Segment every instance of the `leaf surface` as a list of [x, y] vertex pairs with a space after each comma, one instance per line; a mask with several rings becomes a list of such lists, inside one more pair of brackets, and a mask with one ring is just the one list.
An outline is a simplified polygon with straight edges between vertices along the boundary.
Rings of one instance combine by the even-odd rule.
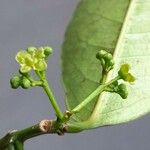
[[137, 118], [144, 115], [150, 111], [150, 68], [149, 70], [150, 62], [150, 0], [110, 0], [95, 0], [94, 2], [91, 0], [82, 0], [78, 6], [73, 18], [68, 28], [63, 46], [62, 58], [63, 78], [67, 100], [66, 101], [68, 109], [72, 109], [76, 106], [93, 91], [98, 87], [101, 76], [101, 71], [100, 62], [95, 57], [98, 50], [103, 49], [109, 50], [113, 54], [115, 62], [116, 62], [114, 70], [108, 75], [107, 80], [112, 79], [116, 74], [121, 64], [126, 63], [130, 63], [133, 73], [137, 79], [134, 85], [128, 85], [129, 94], [128, 98], [124, 100], [116, 94], [109, 93], [105, 93], [93, 100], [87, 107], [82, 109], [82, 111], [75, 116], [77, 121], [90, 120], [89, 127], [90, 128], [107, 125], [123, 123]]

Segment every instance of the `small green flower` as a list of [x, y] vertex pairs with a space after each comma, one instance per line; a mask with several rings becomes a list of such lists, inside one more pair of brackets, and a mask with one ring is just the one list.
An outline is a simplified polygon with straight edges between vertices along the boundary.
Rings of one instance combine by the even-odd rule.
[[23, 50], [17, 53], [16, 57], [16, 61], [20, 64], [21, 67], [20, 70], [22, 73], [26, 73], [30, 71], [31, 71], [31, 69], [35, 70], [40, 71], [46, 70], [47, 66], [47, 62], [46, 64], [44, 50], [43, 48], [37, 48], [39, 49], [31, 48], [31, 47], [26, 50], [28, 51], [23, 51]]
[[33, 52], [33, 57], [38, 60], [41, 59], [45, 58], [44, 50], [43, 47], [41, 47], [39, 48]]
[[130, 73], [129, 72], [130, 68], [129, 64], [123, 64], [118, 72], [118, 74], [121, 78], [122, 79], [125, 81], [129, 82], [130, 83], [134, 82], [136, 80], [134, 76]]

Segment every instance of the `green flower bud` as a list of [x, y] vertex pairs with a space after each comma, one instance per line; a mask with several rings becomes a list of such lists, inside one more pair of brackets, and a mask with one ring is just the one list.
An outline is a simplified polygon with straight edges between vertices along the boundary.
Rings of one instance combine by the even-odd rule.
[[110, 86], [109, 84], [109, 88], [114, 89], [114, 91], [115, 91], [114, 87], [115, 89], [117, 87], [118, 89], [118, 81], [113, 82]]
[[108, 52], [104, 50], [100, 50], [96, 55], [96, 58], [99, 59], [103, 58], [104, 56], [104, 54], [105, 56]]
[[14, 89], [16, 89], [20, 86], [20, 82], [21, 82], [20, 76], [13, 76], [10, 80], [11, 87]]
[[31, 55], [35, 50], [38, 50], [34, 47], [28, 47], [27, 49], [27, 53], [28, 51]]
[[104, 55], [104, 59], [108, 60], [106, 61], [111, 61], [113, 58], [112, 54], [110, 53], [108, 53]]
[[108, 65], [113, 67], [115, 63], [113, 59], [111, 59], [108, 63]]
[[51, 47], [44, 47], [44, 53], [47, 58], [52, 52], [53, 51]]
[[18, 72], [22, 75], [25, 76], [29, 74], [25, 72], [26, 73], [22, 72], [21, 72], [20, 68]]
[[117, 93], [118, 89], [118, 81], [116, 81], [114, 82], [104, 89], [108, 92], [110, 92]]
[[21, 86], [23, 89], [27, 89], [31, 87], [31, 83], [30, 80], [29, 80], [25, 77], [22, 78], [22, 82]]
[[104, 50], [101, 50], [96, 54], [96, 58], [100, 60], [101, 62], [101, 64], [103, 68], [106, 72], [109, 72], [112, 68], [113, 70], [114, 62], [112, 54]]
[[128, 95], [128, 93], [127, 88], [125, 84], [121, 84], [118, 86], [118, 90], [117, 93], [124, 99], [126, 99]]
[[109, 60], [106, 65], [106, 69], [105, 67], [106, 72], [108, 72], [113, 69], [114, 65], [114, 60], [112, 59], [113, 60]]

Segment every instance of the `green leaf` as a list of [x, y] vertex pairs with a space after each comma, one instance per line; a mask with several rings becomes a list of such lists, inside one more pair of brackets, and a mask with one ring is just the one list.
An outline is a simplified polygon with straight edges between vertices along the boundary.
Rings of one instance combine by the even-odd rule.
[[134, 85], [128, 85], [129, 95], [127, 99], [123, 100], [119, 95], [107, 92], [98, 97], [79, 113], [74, 118], [79, 121], [85, 120], [79, 124], [85, 128], [94, 128], [100, 126], [116, 124], [127, 122], [138, 118], [146, 114], [150, 111], [150, 68], [149, 70], [150, 62], [150, 16], [150, 0], [104, 0], [106, 1], [98, 0], [93, 1], [91, 0], [82, 0], [78, 6], [73, 18], [68, 28], [63, 46], [62, 59], [62, 72], [66, 95], [67, 101], [66, 99], [68, 110], [72, 109], [76, 106], [93, 91], [94, 91], [99, 84], [99, 81], [101, 77], [101, 71], [100, 62], [95, 57], [97, 52], [102, 49], [109, 50], [113, 55], [115, 62], [114, 70], [107, 76], [107, 81], [116, 76], [119, 69], [122, 64], [127, 63], [131, 65], [132, 71], [137, 78]]

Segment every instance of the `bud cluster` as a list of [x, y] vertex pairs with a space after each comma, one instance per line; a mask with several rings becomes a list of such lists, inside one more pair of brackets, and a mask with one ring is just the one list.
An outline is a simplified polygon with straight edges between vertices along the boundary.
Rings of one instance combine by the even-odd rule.
[[40, 48], [33, 47], [29, 47], [25, 50], [22, 50], [18, 52], [16, 56], [16, 60], [20, 65], [21, 66], [19, 70], [20, 75], [17, 75], [13, 76], [10, 80], [11, 87], [14, 89], [16, 89], [21, 86], [23, 89], [27, 89], [31, 87], [32, 86], [40, 85], [40, 82], [36, 80], [32, 79], [33, 78], [29, 75], [29, 71], [33, 70], [38, 71], [42, 74], [42, 72], [46, 70], [47, 66], [46, 60], [48, 56], [52, 53], [52, 48], [48, 47], [38, 47]]
[[118, 81], [117, 81], [112, 84], [108, 86], [110, 87], [106, 88], [106, 91], [116, 93], [120, 95], [123, 99], [126, 99], [128, 95], [128, 93], [127, 86], [124, 84], [123, 83], [119, 84], [118, 85]]
[[96, 55], [96, 57], [99, 61], [100, 60], [102, 66], [105, 72], [109, 72], [112, 68], [113, 70], [114, 64], [114, 62], [112, 54], [104, 50], [100, 50]]
[[[115, 82], [111, 83], [110, 85], [105, 88], [105, 91], [109, 92], [113, 92], [118, 94], [124, 99], [126, 99], [128, 95], [128, 91], [126, 85], [122, 83], [120, 84], [117, 82], [121, 79], [125, 81], [126, 82], [133, 83], [135, 81], [135, 77], [130, 73], [129, 74], [130, 66], [127, 64], [122, 64], [118, 72], [118, 76], [114, 79], [116, 79]], [[103, 71], [102, 75], [102, 79], [104, 75], [106, 76], [108, 72], [112, 69], [113, 69], [114, 65], [114, 62], [112, 54], [104, 50], [100, 50], [96, 55], [96, 58], [100, 60], [102, 67]]]
[[21, 86], [23, 89], [27, 89], [31, 87], [31, 81], [27, 78], [24, 76], [14, 75], [16, 76], [13, 76], [10, 80], [11, 87], [14, 89], [16, 89]]

